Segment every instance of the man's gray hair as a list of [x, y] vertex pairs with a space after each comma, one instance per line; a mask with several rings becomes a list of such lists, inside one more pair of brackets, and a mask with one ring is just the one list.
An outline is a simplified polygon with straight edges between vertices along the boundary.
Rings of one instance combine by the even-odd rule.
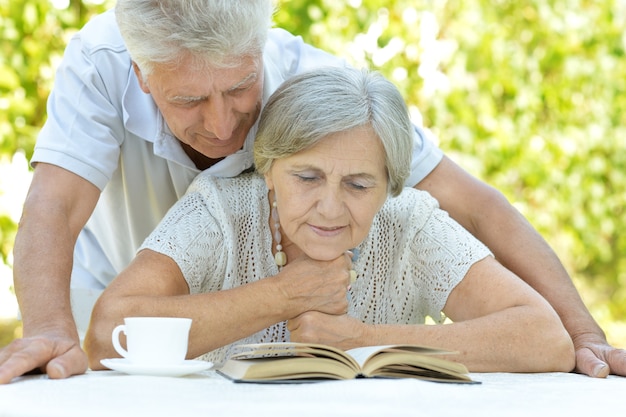
[[117, 22], [132, 59], [139, 67], [145, 77], [151, 73], [155, 64], [163, 64], [175, 66], [183, 56], [192, 56], [194, 64], [200, 69], [208, 67], [224, 68], [237, 66], [243, 56], [260, 57], [266, 42], [274, 11], [272, 0], [118, 0], [115, 9]]
[[288, 80], [271, 96], [260, 117], [259, 126], [254, 146], [255, 165], [258, 172], [264, 174], [268, 172], [274, 160], [292, 155], [300, 151], [311, 147], [328, 135], [363, 126], [370, 126], [381, 141], [385, 151], [385, 160], [389, 183], [389, 193], [395, 197], [400, 193], [410, 172], [413, 143], [413, 128], [404, 99], [394, 85], [378, 73], [350, 68], [335, 68], [327, 67], [301, 74]]

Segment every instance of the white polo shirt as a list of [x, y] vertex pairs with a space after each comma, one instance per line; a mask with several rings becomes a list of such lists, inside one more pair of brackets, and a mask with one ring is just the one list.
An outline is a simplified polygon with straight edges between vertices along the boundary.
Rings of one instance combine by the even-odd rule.
[[[102, 192], [94, 212], [79, 237], [75, 251], [71, 285], [76, 288], [104, 288], [133, 258], [137, 249], [174, 203], [180, 198], [199, 171], [181, 148], [179, 140], [172, 136], [152, 98], [141, 90], [131, 65], [131, 61], [111, 10], [93, 19], [70, 40], [57, 72], [55, 84], [48, 101], [48, 118], [39, 135], [31, 163], [44, 162], [56, 165], [77, 174], [96, 185]], [[264, 53], [264, 103], [282, 82], [294, 75], [313, 68], [328, 65], [345, 65], [344, 61], [303, 43], [302, 39], [280, 29], [271, 29]], [[428, 140], [420, 129], [416, 128], [412, 173], [406, 185], [413, 186], [430, 173], [443, 157], [441, 151]], [[206, 170], [216, 176], [236, 176], [253, 165], [252, 144], [257, 128], [256, 124], [248, 134], [243, 148]]]

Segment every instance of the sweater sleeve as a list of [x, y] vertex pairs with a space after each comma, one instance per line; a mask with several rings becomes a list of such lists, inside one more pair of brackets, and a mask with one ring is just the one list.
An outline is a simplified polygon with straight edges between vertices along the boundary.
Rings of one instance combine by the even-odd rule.
[[223, 274], [228, 257], [229, 237], [225, 235], [222, 225], [227, 223], [218, 216], [223, 215], [224, 210], [219, 210], [220, 200], [216, 198], [209, 199], [204, 196], [217, 194], [206, 190], [208, 181], [198, 177], [183, 198], [172, 207], [157, 227], [148, 237], [139, 249], [150, 249], [170, 257], [176, 262], [189, 286], [191, 294], [221, 290]]
[[406, 252], [410, 273], [418, 290], [420, 302], [418, 304], [422, 314], [432, 318], [440, 324], [444, 319], [442, 311], [452, 290], [461, 282], [472, 265], [482, 259], [491, 255], [489, 249], [449, 216], [446, 211], [439, 209], [437, 201], [426, 193], [418, 191], [414, 194], [418, 197], [409, 223], [412, 228], [407, 241]]

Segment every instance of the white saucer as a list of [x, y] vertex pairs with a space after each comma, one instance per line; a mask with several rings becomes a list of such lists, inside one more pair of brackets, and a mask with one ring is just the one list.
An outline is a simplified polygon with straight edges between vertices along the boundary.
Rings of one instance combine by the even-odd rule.
[[214, 366], [212, 362], [197, 360], [187, 360], [180, 364], [176, 365], [168, 365], [164, 366], [156, 365], [139, 365], [131, 363], [129, 360], [121, 358], [113, 358], [109, 359], [102, 359], [101, 364], [111, 369], [133, 375], [167, 376], [176, 377], [187, 375], [208, 369]]

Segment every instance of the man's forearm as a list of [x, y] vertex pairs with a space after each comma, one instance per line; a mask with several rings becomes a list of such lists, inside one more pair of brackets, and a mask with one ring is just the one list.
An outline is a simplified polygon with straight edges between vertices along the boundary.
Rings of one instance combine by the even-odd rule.
[[24, 204], [24, 208], [14, 246], [14, 277], [16, 293], [22, 314], [25, 335], [37, 334], [50, 329], [78, 338], [71, 310], [70, 297], [70, 282], [73, 263], [73, 252], [78, 235], [90, 216], [99, 198], [99, 189], [79, 176], [56, 166], [39, 162], [35, 168], [30, 188]]
[[559, 315], [568, 331], [572, 335], [591, 332], [596, 333], [603, 333], [590, 314], [566, 270], [555, 253], [546, 242], [523, 217], [507, 202], [505, 201], [497, 205], [493, 205], [487, 210], [480, 213], [477, 217], [475, 235], [490, 248], [498, 260], [506, 267], [520, 277], [546, 298]]
[[54, 329], [70, 335], [77, 334], [71, 310], [69, 289], [73, 258], [74, 240], [62, 221], [56, 222], [47, 217], [43, 218], [30, 217], [26, 212], [20, 224], [20, 228], [15, 240], [14, 251], [14, 278], [16, 295], [19, 303], [26, 336]]

